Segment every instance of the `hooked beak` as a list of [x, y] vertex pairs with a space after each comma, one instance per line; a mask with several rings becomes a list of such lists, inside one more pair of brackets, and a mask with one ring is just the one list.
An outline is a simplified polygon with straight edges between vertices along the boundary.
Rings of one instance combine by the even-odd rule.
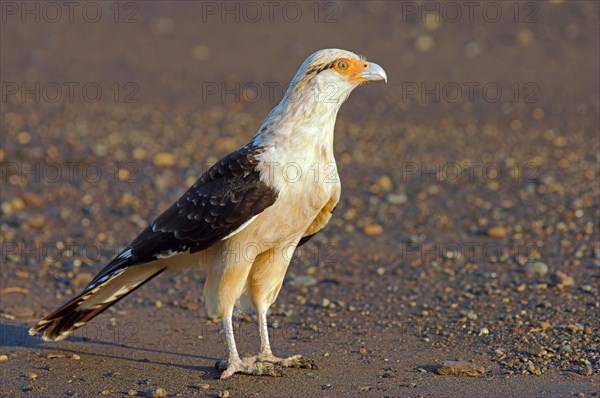
[[372, 62], [368, 62], [368, 65], [359, 76], [367, 81], [375, 81], [384, 80], [387, 84], [387, 77], [386, 73], [382, 67], [377, 64]]

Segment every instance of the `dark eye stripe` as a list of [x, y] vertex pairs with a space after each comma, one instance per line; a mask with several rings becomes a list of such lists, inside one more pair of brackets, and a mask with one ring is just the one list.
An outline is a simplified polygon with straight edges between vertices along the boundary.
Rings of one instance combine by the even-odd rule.
[[325, 70], [329, 69], [333, 67], [335, 63], [335, 60], [331, 62], [323, 65], [319, 65], [313, 66], [307, 69], [306, 74], [306, 75], [310, 75], [314, 73], [317, 74]]

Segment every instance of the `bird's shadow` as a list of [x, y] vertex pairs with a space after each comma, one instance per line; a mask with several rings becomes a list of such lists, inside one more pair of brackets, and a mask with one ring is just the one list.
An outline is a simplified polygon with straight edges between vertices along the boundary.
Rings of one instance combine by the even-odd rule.
[[64, 345], [71, 343], [83, 343], [104, 346], [117, 347], [124, 350], [131, 350], [156, 354], [163, 354], [180, 356], [190, 358], [209, 360], [216, 363], [220, 358], [196, 355], [185, 353], [166, 351], [159, 349], [133, 346], [109, 341], [93, 339], [77, 336], [71, 336], [63, 342], [58, 343], [46, 342], [42, 340], [39, 336], [30, 336], [28, 332], [30, 325], [22, 324], [14, 324], [2, 322], [0, 325], [0, 347], [4, 348], [11, 347], [17, 347], [42, 350], [51, 350], [55, 352], [60, 352], [72, 354], [81, 354], [90, 357], [107, 358], [115, 360], [121, 360], [139, 363], [149, 363], [171, 367], [176, 367], [184, 369], [202, 372], [203, 378], [208, 379], [214, 378], [219, 376], [221, 371], [217, 370], [212, 366], [198, 366], [176, 363], [145, 358], [138, 359], [133, 357], [128, 352], [123, 352], [123, 355], [113, 354], [109, 354], [101, 350], [83, 350]]

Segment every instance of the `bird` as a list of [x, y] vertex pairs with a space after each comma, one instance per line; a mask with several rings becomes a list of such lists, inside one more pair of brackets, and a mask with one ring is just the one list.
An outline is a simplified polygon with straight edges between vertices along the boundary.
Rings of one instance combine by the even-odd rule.
[[[217, 363], [223, 380], [235, 374], [272, 375], [287, 367], [316, 368], [314, 361], [299, 355], [283, 358], [275, 357], [270, 346], [267, 321], [267, 312], [278, 296], [295, 249], [304, 244], [330, 221], [333, 211], [340, 200], [341, 186], [334, 155], [334, 128], [338, 111], [353, 90], [364, 82], [387, 80], [387, 74], [382, 67], [352, 52], [339, 49], [322, 49], [311, 54], [302, 64], [279, 102], [271, 111], [248, 143], [216, 162], [171, 206], [162, 213], [94, 277], [81, 293], [36, 323], [28, 332], [32, 335], [42, 333], [43, 340], [56, 341], [63, 339], [104, 311], [164, 271], [183, 272], [191, 268], [205, 271], [204, 298], [209, 315], [220, 319], [226, 347], [226, 357]], [[236, 347], [232, 316], [240, 309], [253, 309], [257, 313], [260, 348], [258, 355], [241, 359]]]

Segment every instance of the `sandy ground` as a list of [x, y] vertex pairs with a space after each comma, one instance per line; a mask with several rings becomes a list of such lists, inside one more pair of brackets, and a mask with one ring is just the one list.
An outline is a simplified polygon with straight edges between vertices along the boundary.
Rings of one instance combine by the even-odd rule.
[[[599, 101], [599, 3], [594, 1], [473, 2], [472, 9], [461, 3], [374, 2], [370, 3], [293, 3], [153, 2], [87, 3], [71, 9], [60, 2], [2, 2], [0, 49], [2, 92], [2, 143], [0, 339], [0, 396], [160, 396], [162, 387], [168, 396], [238, 396], [579, 397], [598, 396], [600, 388]], [[225, 352], [218, 325], [207, 318], [202, 299], [202, 273], [161, 276], [61, 343], [48, 343], [26, 333], [31, 324], [81, 290], [103, 265], [217, 159], [249, 140], [308, 53], [330, 46], [359, 52], [386, 68], [390, 83], [367, 85], [356, 90], [337, 116], [336, 151], [343, 188], [342, 200], [329, 227], [297, 253], [280, 296], [269, 317], [275, 354], [303, 354], [316, 360], [319, 370], [287, 370], [282, 378], [237, 376], [221, 382], [213, 365]], [[241, 353], [254, 353], [259, 348], [253, 314], [243, 314], [236, 321]], [[448, 360], [464, 360], [483, 373], [479, 377], [439, 375], [439, 365]]]

